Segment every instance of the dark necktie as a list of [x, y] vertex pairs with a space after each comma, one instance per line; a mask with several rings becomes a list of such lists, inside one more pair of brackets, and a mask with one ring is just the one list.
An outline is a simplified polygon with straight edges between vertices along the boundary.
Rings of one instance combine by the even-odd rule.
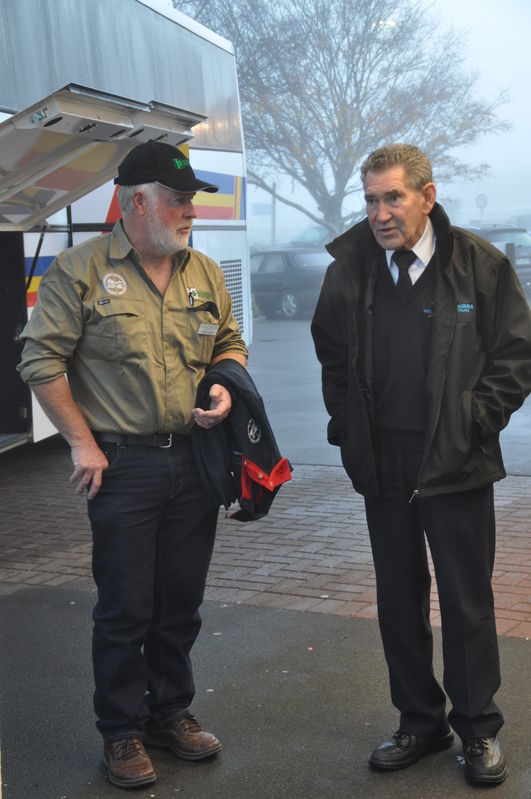
[[415, 261], [416, 257], [415, 253], [412, 250], [400, 249], [393, 253], [392, 259], [398, 267], [399, 271], [399, 275], [396, 288], [401, 297], [405, 297], [413, 285], [408, 271], [411, 264]]

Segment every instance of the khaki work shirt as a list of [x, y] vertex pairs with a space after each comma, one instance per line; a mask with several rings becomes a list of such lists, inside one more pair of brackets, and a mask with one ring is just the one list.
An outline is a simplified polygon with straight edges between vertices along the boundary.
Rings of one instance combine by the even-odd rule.
[[192, 249], [175, 262], [173, 273], [165, 295], [161, 295], [142, 267], [140, 259], [118, 221], [111, 233], [87, 241], [63, 252], [53, 262], [42, 279], [35, 308], [22, 334], [25, 344], [19, 370], [23, 380], [30, 385], [48, 382], [66, 373], [75, 401], [93, 431], [143, 435], [158, 433], [189, 433], [193, 425], [192, 414], [198, 385], [213, 358], [227, 352], [248, 354], [232, 312], [232, 304], [220, 267], [205, 255]]

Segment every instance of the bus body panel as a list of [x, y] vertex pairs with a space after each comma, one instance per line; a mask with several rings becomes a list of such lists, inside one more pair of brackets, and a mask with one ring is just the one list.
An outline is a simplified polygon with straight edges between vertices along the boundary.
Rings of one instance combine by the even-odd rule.
[[[230, 43], [172, 8], [171, 0], [79, 0], [74, 4], [67, 0], [0, 0], [0, 65], [4, 79], [0, 86], [0, 353], [0, 451], [47, 437], [56, 431], [15, 370], [21, 354], [20, 333], [35, 304], [40, 280], [55, 256], [65, 248], [110, 229], [120, 215], [112, 177], [120, 160], [135, 144], [155, 138], [189, 149], [193, 168], [199, 176], [221, 186], [218, 194], [197, 193], [195, 200], [197, 215], [190, 244], [220, 263], [232, 298], [234, 313], [247, 344], [251, 341], [252, 327], [245, 199], [245, 164], [239, 98], [234, 53]], [[76, 152], [73, 171], [64, 155], [68, 149]], [[80, 176], [80, 163], [87, 173]]]

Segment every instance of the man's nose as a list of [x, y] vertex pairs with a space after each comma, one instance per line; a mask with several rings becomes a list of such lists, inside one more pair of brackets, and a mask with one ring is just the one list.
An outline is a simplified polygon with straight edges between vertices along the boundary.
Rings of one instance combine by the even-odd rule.
[[184, 215], [188, 218], [197, 218], [197, 211], [193, 202], [193, 200], [188, 200], [184, 207]]
[[378, 203], [376, 211], [376, 217], [378, 221], [382, 221], [390, 218], [390, 212], [386, 202], [382, 200]]

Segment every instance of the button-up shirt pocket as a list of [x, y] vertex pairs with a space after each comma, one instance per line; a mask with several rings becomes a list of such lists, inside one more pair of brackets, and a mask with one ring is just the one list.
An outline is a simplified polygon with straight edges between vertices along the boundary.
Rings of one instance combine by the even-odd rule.
[[113, 360], [142, 359], [146, 357], [148, 350], [147, 332], [144, 311], [144, 301], [140, 299], [118, 298], [114, 297], [110, 299], [106, 297], [94, 301], [93, 306], [86, 322], [82, 344], [85, 354], [91, 357]]
[[198, 363], [199, 366], [206, 366], [210, 364], [219, 326], [219, 312], [215, 303], [211, 300], [205, 302], [197, 303], [193, 306], [187, 307], [187, 318], [190, 331], [190, 350], [189, 354], [190, 358], [189, 363]]

